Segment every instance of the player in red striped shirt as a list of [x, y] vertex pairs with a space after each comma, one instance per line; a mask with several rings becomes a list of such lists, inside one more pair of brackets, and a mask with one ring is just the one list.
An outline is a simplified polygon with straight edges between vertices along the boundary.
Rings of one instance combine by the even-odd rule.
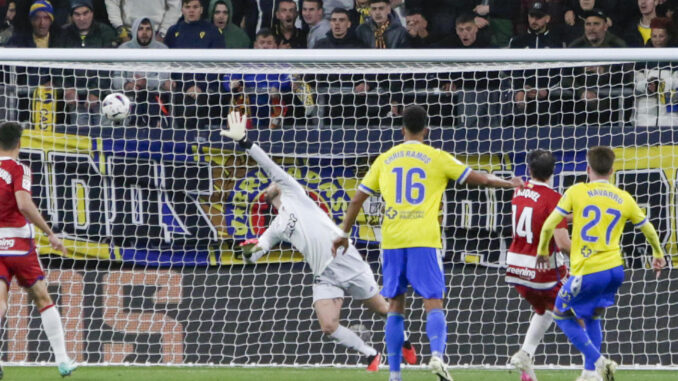
[[537, 250], [542, 226], [559, 201], [562, 196], [550, 186], [555, 166], [555, 159], [550, 152], [543, 150], [533, 150], [527, 156], [528, 169], [531, 179], [524, 188], [516, 189], [512, 201], [512, 214], [513, 240], [506, 257], [507, 268], [506, 273], [506, 282], [513, 285], [517, 292], [532, 305], [535, 313], [532, 317], [522, 348], [511, 359], [511, 364], [521, 371], [521, 381], [537, 381], [533, 368], [533, 358], [536, 348], [553, 321], [552, 311], [559, 290], [564, 283], [568, 273], [567, 267], [559, 250], [569, 253], [570, 241], [565, 219], [557, 226], [551, 246], [550, 271], [538, 272], [536, 264]]
[[[69, 376], [77, 366], [66, 354], [64, 333], [60, 315], [48, 292], [44, 279], [45, 275], [37, 254], [34, 238], [34, 225], [47, 235], [51, 246], [56, 250], [66, 253], [65, 247], [43, 218], [33, 201], [31, 195], [32, 180], [30, 169], [18, 161], [22, 128], [18, 123], [7, 122], [0, 124], [0, 281], [0, 319], [4, 318], [8, 308], [8, 292], [12, 278], [16, 276], [19, 285], [27, 289], [41, 315], [42, 325], [54, 353], [59, 372], [63, 376]], [[2, 372], [0, 367], [0, 379]]]

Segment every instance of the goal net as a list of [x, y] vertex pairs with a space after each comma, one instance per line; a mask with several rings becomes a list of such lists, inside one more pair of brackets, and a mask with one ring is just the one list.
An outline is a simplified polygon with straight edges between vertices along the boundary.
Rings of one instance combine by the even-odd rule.
[[[248, 135], [304, 186], [311, 197], [338, 223], [361, 178], [377, 155], [401, 141], [401, 115], [404, 105], [421, 104], [430, 114], [429, 144], [452, 153], [475, 169], [506, 176], [526, 174], [525, 154], [536, 147], [551, 150], [558, 157], [554, 185], [560, 191], [586, 179], [585, 150], [594, 145], [612, 145], [617, 156], [613, 181], [636, 198], [658, 231], [671, 263], [676, 257], [678, 138], [678, 68], [673, 61], [639, 62], [631, 55], [601, 62], [558, 62], [554, 52], [486, 51], [455, 63], [456, 52], [421, 53], [421, 60], [379, 58], [378, 52], [325, 53], [298, 60], [277, 51], [262, 59], [264, 51], [210, 53], [218, 58], [192, 63], [201, 52], [122, 53], [108, 50], [103, 52], [53, 52], [42, 60], [19, 59], [1, 62], [0, 118], [24, 124], [21, 158], [33, 171], [33, 197], [48, 222], [65, 238], [68, 256], [52, 251], [43, 236], [36, 237], [50, 290], [63, 316], [68, 351], [77, 361], [92, 364], [342, 365], [355, 366], [362, 358], [323, 337], [312, 309], [312, 276], [295, 249], [283, 243], [254, 265], [245, 265], [233, 255], [238, 242], [261, 235], [274, 213], [261, 196], [270, 180], [244, 152], [218, 135], [231, 109], [249, 115]], [[446, 281], [445, 310], [448, 323], [447, 360], [453, 366], [505, 367], [511, 355], [519, 349], [531, 315], [530, 307], [504, 280], [506, 251], [511, 237], [511, 192], [451, 186], [441, 207]], [[677, 367], [678, 360], [678, 278], [675, 271], [667, 271], [657, 280], [648, 266], [649, 250], [642, 235], [628, 226], [622, 240], [627, 272], [616, 305], [605, 312], [603, 353], [625, 366]], [[0, 348], [4, 362], [36, 364], [54, 360], [37, 312], [17, 283], [12, 284]], [[365, 203], [352, 236], [381, 283], [379, 260], [381, 200], [375, 196]], [[384, 321], [365, 310], [359, 302], [346, 299], [340, 320], [382, 352], [384, 348]], [[556, 326], [550, 329], [536, 355], [536, 365], [576, 366], [583, 360]], [[429, 355], [421, 300], [410, 295], [406, 326], [425, 363]], [[110, 92], [124, 92], [132, 101], [131, 114], [118, 125], [100, 116], [101, 99]], [[514, 58], [492, 62], [494, 57], [509, 54]], [[117, 54], [137, 55], [123, 63]]]

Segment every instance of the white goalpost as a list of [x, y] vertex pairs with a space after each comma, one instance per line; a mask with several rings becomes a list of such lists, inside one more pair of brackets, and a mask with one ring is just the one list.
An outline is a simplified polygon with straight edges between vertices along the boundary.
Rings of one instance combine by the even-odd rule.
[[[239, 110], [249, 116], [248, 135], [304, 186], [309, 194], [337, 223], [373, 159], [400, 140], [401, 110], [410, 103], [424, 106], [430, 117], [429, 144], [452, 153], [473, 168], [505, 176], [526, 174], [525, 154], [536, 147], [553, 151], [558, 161], [553, 183], [560, 192], [585, 179], [585, 149], [597, 145], [611, 145], [617, 156], [613, 181], [634, 196], [657, 229], [672, 269], [678, 254], [678, 53], [675, 49], [425, 50], [301, 50], [161, 50], [1, 49], [0, 54], [0, 120], [19, 121], [24, 127], [21, 158], [33, 171], [33, 197], [48, 222], [64, 237], [69, 256], [54, 253], [41, 235], [37, 240], [49, 287], [63, 317], [68, 353], [78, 362], [93, 365], [356, 366], [361, 358], [324, 338], [312, 310], [312, 276], [292, 247], [282, 244], [255, 265], [245, 265], [233, 254], [239, 242], [261, 235], [274, 212], [264, 201], [263, 192], [270, 180], [234, 143], [218, 137], [228, 111]], [[510, 192], [449, 187], [441, 205], [447, 287], [445, 306], [448, 328], [447, 362], [453, 367], [506, 367], [511, 355], [518, 349], [531, 317], [530, 307], [504, 280], [505, 256], [511, 237]], [[627, 368], [674, 369], [678, 368], [678, 275], [669, 269], [657, 280], [648, 266], [650, 254], [642, 234], [628, 226], [622, 240], [627, 276], [615, 306], [605, 312], [603, 353]], [[54, 360], [36, 312], [15, 281], [10, 289], [9, 310], [0, 335], [0, 355], [3, 363], [37, 365]], [[379, 263], [381, 200], [375, 196], [366, 202], [351, 235], [381, 283]], [[537, 367], [574, 367], [582, 363], [582, 358], [555, 326], [548, 331], [534, 359]], [[340, 319], [379, 350], [385, 350], [382, 322], [354, 301], [346, 300]], [[122, 123], [109, 122], [100, 114], [100, 101], [111, 92], [123, 92], [133, 101], [130, 116]], [[421, 300], [412, 297], [406, 324], [425, 364], [429, 356]]]

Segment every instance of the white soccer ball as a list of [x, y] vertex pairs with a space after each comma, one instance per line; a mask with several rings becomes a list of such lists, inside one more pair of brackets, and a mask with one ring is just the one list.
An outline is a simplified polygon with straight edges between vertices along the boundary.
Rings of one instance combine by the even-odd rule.
[[111, 93], [105, 97], [102, 103], [101, 110], [102, 114], [107, 118], [113, 121], [119, 122], [125, 120], [129, 114], [130, 110], [131, 103], [128, 97], [122, 93]]

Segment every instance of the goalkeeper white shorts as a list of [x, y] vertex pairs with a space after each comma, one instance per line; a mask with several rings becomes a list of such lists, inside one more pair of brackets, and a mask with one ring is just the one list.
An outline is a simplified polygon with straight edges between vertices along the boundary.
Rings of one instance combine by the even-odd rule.
[[[379, 291], [379, 287], [375, 280], [374, 275], [369, 265], [365, 264], [355, 275], [346, 280], [340, 281], [336, 274], [333, 270], [331, 265], [319, 276], [315, 278], [313, 286], [313, 303], [319, 300], [339, 298], [343, 298], [347, 295], [357, 300], [366, 300], [376, 295]], [[346, 279], [346, 277], [341, 278]]]

